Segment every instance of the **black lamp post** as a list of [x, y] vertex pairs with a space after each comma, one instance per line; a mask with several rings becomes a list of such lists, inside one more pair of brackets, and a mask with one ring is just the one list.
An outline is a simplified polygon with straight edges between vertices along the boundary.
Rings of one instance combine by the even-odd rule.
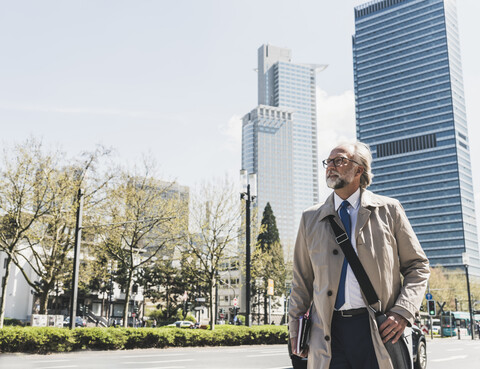
[[246, 327], [251, 325], [250, 319], [251, 311], [250, 305], [251, 275], [250, 265], [251, 263], [250, 236], [251, 238], [250, 231], [251, 226], [250, 211], [251, 202], [253, 202], [256, 197], [256, 174], [250, 174], [249, 176], [246, 170], [242, 169], [240, 172], [242, 182], [242, 186], [241, 199], [246, 200], [246, 282]]
[[73, 272], [72, 285], [72, 299], [70, 309], [70, 329], [75, 329], [76, 319], [77, 302], [78, 290], [79, 269], [80, 257], [80, 247], [81, 241], [82, 223], [83, 201], [83, 196], [84, 194], [82, 189], [78, 189], [78, 202], [75, 233], [74, 258]]
[[468, 270], [469, 260], [468, 254], [467, 256], [466, 252], [462, 254], [462, 260], [465, 267], [467, 285], [468, 301], [469, 305], [470, 323], [470, 328], [472, 340], [476, 339], [475, 338], [474, 323], [472, 308], [471, 297], [470, 291], [469, 276]]

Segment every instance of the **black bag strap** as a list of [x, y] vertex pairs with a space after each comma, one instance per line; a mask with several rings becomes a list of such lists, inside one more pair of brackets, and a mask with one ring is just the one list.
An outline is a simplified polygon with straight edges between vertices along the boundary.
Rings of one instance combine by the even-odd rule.
[[[381, 314], [381, 303], [365, 270], [352, 246], [348, 236], [345, 231], [341, 228], [335, 220], [333, 215], [329, 215], [328, 218], [336, 238], [336, 241], [342, 250], [347, 260], [350, 265], [355, 276], [367, 300], [370, 309], [376, 314]], [[379, 302], [380, 309], [378, 310], [371, 306]]]

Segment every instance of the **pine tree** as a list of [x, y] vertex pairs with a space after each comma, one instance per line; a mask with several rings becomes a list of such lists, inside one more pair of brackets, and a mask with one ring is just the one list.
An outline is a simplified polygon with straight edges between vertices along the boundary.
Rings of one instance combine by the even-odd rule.
[[256, 248], [253, 254], [253, 275], [256, 280], [262, 280], [261, 286], [256, 286], [256, 290], [260, 289], [263, 295], [264, 319], [264, 323], [268, 325], [268, 297], [267, 293], [268, 279], [272, 279], [275, 285], [274, 292], [274, 296], [282, 296], [284, 289], [286, 272], [283, 249], [281, 243], [275, 217], [272, 209], [270, 203], [267, 203], [263, 213], [260, 230], [257, 240]]
[[261, 229], [257, 239], [257, 247], [261, 248], [262, 252], [270, 251], [270, 250], [275, 243], [280, 243], [280, 239], [278, 229], [276, 223], [276, 219], [273, 213], [273, 211], [269, 202], [267, 202], [264, 210], [262, 219], [261, 224]]

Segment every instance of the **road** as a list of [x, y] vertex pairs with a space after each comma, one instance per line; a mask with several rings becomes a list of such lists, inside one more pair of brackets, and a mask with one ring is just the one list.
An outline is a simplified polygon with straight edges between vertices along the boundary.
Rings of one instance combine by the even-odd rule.
[[470, 369], [478, 369], [480, 366], [480, 341], [478, 340], [473, 341], [468, 339], [460, 340], [453, 338], [447, 338], [441, 339], [437, 338], [432, 341], [430, 340], [427, 341], [427, 369], [449, 369], [453, 368]]
[[[292, 369], [285, 345], [272, 345], [270, 346], [253, 346], [153, 349], [121, 351], [93, 351], [45, 355], [7, 354], [0, 354], [0, 369], [71, 369], [77, 368], [98, 369], [106, 369], [110, 368], [123, 369], [264, 369]], [[427, 342], [428, 369], [449, 369], [453, 367], [465, 369], [478, 369], [480, 361], [480, 340], [435, 339]]]
[[264, 346], [209, 347], [131, 350], [127, 351], [95, 351], [45, 355], [4, 354], [0, 356], [0, 369], [72, 369], [76, 368], [101, 369], [111, 368], [124, 369], [210, 369], [218, 368], [247, 369], [284, 369], [291, 368], [286, 345], [270, 345]]

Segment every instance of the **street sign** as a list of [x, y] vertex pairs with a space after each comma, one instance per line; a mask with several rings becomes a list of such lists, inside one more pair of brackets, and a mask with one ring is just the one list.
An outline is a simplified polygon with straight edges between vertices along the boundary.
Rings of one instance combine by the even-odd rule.
[[433, 298], [432, 294], [431, 293], [427, 293], [426, 296], [426, 300], [432, 300]]
[[204, 310], [205, 307], [203, 306], [198, 306], [193, 309], [200, 311], [198, 310]]
[[236, 297], [233, 299], [233, 306], [237, 307], [236, 306], [238, 305], [238, 301]]
[[443, 315], [441, 314], [446, 312], [442, 309], [445, 307], [446, 302], [443, 302], [441, 305], [440, 302], [437, 301], [437, 305], [439, 306], [439, 312], [438, 310], [437, 315]]
[[136, 313], [132, 313], [132, 317], [135, 318], [136, 317]]
[[274, 294], [274, 280], [272, 279], [268, 279], [267, 295], [269, 296], [273, 296]]
[[197, 302], [204, 302], [207, 300], [203, 297], [199, 297], [195, 299]]

